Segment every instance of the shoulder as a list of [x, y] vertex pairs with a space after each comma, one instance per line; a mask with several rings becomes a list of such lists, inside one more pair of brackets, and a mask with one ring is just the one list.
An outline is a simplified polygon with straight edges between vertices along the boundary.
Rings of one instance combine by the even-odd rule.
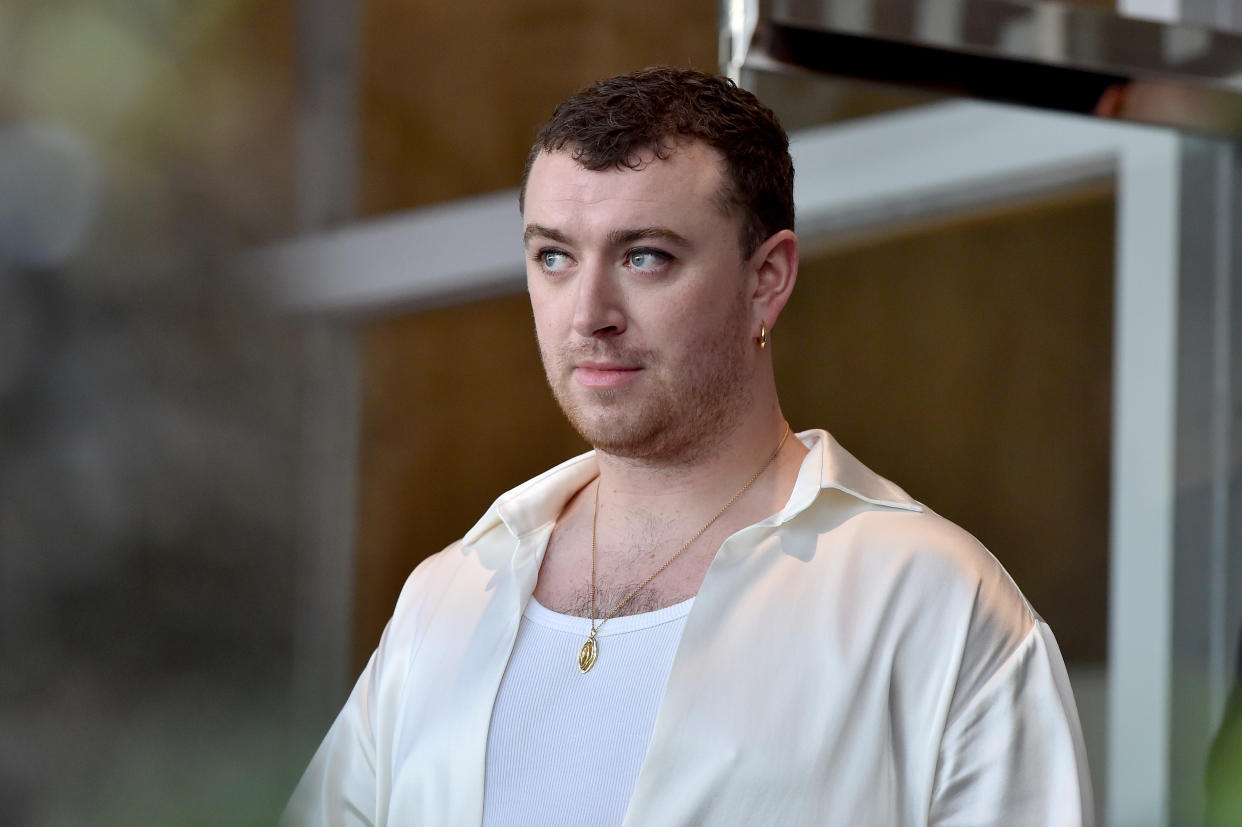
[[492, 540], [500, 540], [499, 534], [504, 534], [502, 525], [499, 532], [485, 532], [484, 537], [470, 545], [464, 540], [459, 540], [422, 560], [408, 576], [398, 596], [392, 617], [392, 623], [406, 623], [415, 622], [434, 612], [440, 601], [458, 590], [460, 581], [472, 579], [473, 570], [479, 567], [478, 545], [487, 545], [487, 535], [493, 535]]
[[495, 571], [482, 571], [476, 556], [460, 540], [421, 561], [406, 579], [373, 656], [373, 667], [383, 686], [394, 691], [403, 684], [410, 665], [419, 652], [438, 641], [453, 639], [465, 632], [458, 618], [477, 615], [492, 597], [485, 585]]
[[840, 556], [861, 569], [882, 571], [898, 585], [935, 598], [964, 597], [972, 599], [979, 594], [1026, 608], [1026, 602], [1003, 567], [982, 543], [965, 529], [925, 507], [915, 510], [888, 508], [854, 500], [846, 493], [824, 491], [822, 507], [809, 510], [801, 521], [801, 531], [809, 531], [827, 554]]
[[983, 544], [966, 530], [927, 508], [913, 511], [850, 503], [847, 495], [824, 492], [835, 500], [806, 514], [802, 530], [815, 537], [814, 555], [842, 595], [859, 595], [861, 601], [884, 614], [884, 624], [902, 640], [901, 649], [922, 659], [930, 650], [952, 659], [967, 677], [986, 674], [1020, 647], [1040, 620], [1007, 572]]
[[964, 591], [971, 595], [980, 587], [1020, 600], [1020, 595], [994, 557], [970, 533], [920, 503], [895, 484], [872, 471], [824, 431], [810, 431], [800, 435], [809, 449], [800, 480], [802, 507], [790, 526], [794, 534], [814, 536], [818, 545], [832, 549], [835, 554], [847, 555], [853, 562], [867, 569], [881, 569], [895, 576], [918, 574], [909, 585], [928, 591]]
[[922, 513], [894, 515], [889, 519], [864, 519], [875, 538], [869, 552], [875, 554], [885, 545], [895, 546], [907, 574], [900, 594], [914, 609], [908, 630], [912, 652], [938, 646], [955, 667], [950, 715], [954, 715], [1001, 675], [1011, 671], [1016, 663], [1033, 656], [1032, 647], [1043, 640], [1040, 629], [1048, 629], [999, 561], [969, 532], [927, 508]]

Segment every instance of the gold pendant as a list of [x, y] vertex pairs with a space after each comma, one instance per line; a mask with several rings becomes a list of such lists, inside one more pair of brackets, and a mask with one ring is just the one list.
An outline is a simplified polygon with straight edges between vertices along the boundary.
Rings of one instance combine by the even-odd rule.
[[598, 656], [598, 647], [594, 633], [583, 643], [578, 656], [578, 664], [580, 673], [585, 674], [592, 668], [596, 661]]

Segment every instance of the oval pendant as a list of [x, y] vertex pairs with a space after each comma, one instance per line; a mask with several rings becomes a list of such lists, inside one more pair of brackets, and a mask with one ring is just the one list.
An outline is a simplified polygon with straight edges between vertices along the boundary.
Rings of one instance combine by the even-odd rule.
[[596, 661], [598, 654], [598, 646], [594, 637], [589, 637], [580, 649], [578, 657], [579, 672], [585, 674], [592, 668]]

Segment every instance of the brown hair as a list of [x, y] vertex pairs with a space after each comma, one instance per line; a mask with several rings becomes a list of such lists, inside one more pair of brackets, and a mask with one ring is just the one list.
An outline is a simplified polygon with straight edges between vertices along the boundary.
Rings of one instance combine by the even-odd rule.
[[575, 161], [590, 170], [637, 168], [646, 152], [664, 160], [675, 149], [677, 139], [699, 139], [724, 156], [727, 181], [720, 196], [725, 213], [735, 211], [741, 219], [740, 248], [747, 258], [773, 233], [794, 227], [793, 168], [788, 149], [788, 139], [775, 114], [748, 91], [738, 88], [730, 79], [689, 69], [655, 67], [597, 82], [564, 100], [539, 132], [528, 155], [522, 178], [520, 204], [523, 208], [526, 187], [532, 165], [540, 153], [569, 149]]

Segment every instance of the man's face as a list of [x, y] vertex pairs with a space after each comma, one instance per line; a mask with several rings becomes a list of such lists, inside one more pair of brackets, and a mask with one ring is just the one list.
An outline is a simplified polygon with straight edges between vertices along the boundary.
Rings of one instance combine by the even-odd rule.
[[755, 363], [749, 301], [755, 278], [740, 252], [738, 219], [724, 213], [719, 197], [723, 182], [723, 162], [716, 151], [698, 142], [683, 142], [664, 160], [648, 158], [639, 169], [588, 171], [565, 152], [543, 153], [536, 159], [529, 175], [524, 205], [528, 285], [543, 364], [553, 393], [574, 427], [595, 447], [617, 456], [683, 463], [703, 454], [736, 426], [750, 400]]

